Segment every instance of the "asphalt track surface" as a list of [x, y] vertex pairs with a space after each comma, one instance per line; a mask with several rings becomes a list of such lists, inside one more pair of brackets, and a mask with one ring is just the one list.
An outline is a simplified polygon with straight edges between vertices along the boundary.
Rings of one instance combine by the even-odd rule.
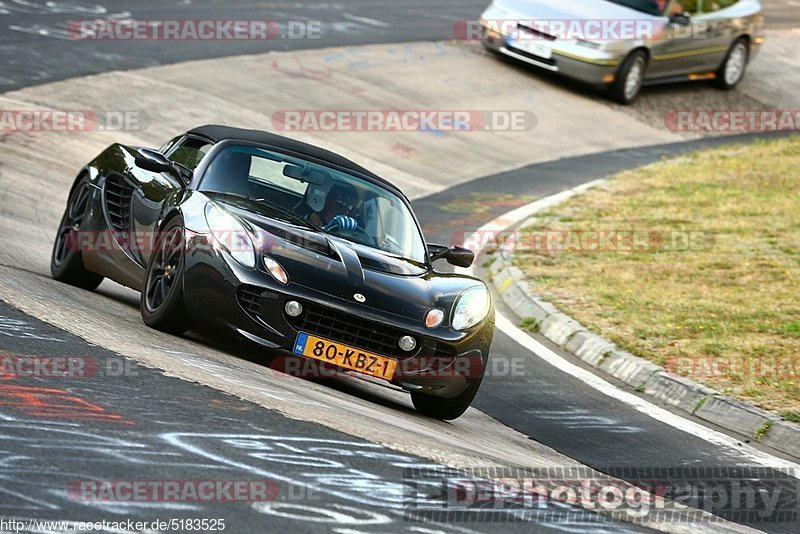
[[[0, 517], [90, 520], [135, 517], [150, 519], [180, 517], [229, 518], [228, 531], [329, 531], [333, 529], [389, 532], [428, 528], [445, 531], [532, 530], [530, 523], [427, 525], [404, 522], [396, 498], [403, 489], [403, 467], [431, 465], [431, 461], [394, 451], [312, 423], [292, 419], [202, 386], [162, 375], [0, 304], [0, 349], [19, 355], [85, 355], [100, 370], [96, 376], [71, 383], [55, 379], [1, 381], [0, 418]], [[1, 2], [0, 54], [4, 59], [0, 91], [96, 72], [212, 57], [305, 47], [448, 38], [453, 20], [475, 16], [486, 2], [365, 2], [317, 3], [313, 4], [192, 2], [192, 18], [209, 17], [265, 18], [280, 20], [322, 20], [330, 31], [322, 41], [204, 44], [141, 43], [141, 49], [114, 49], [115, 43], [76, 43], [53, 36], [70, 20], [88, 15], [108, 16], [128, 11], [136, 18], [179, 18], [185, 11], [144, 2], [131, 9], [120, 2], [105, 2], [103, 14], [88, 6], [61, 13], [42, 3]], [[507, 361], [522, 359], [525, 371], [517, 378], [488, 376], [475, 403], [477, 408], [529, 437], [587, 465], [599, 468], [727, 466], [752, 465], [750, 458], [733, 450], [719, 451], [706, 442], [658, 422], [574, 380], [524, 350], [502, 332], [496, 333], [492, 357]], [[430, 241], [451, 242], [454, 216], [462, 229], [474, 228], [515, 206], [501, 201], [478, 213], [443, 208], [463, 198], [540, 197], [601, 177], [699, 147], [696, 143], [633, 150], [555, 161], [476, 180], [414, 203]], [[139, 503], [126, 507], [70, 499], [63, 490], [71, 481], [91, 479], [118, 480], [247, 480], [256, 478], [274, 480], [282, 490], [274, 503], [205, 503], [201, 510], [182, 502], [171, 509], [162, 503]], [[634, 526], [602, 523], [602, 517], [583, 514], [582, 519], [596, 524], [564, 522], [561, 509], [536, 521], [538, 527], [562, 531], [628, 531]], [[797, 532], [795, 523], [757, 525], [772, 532]], [[789, 2], [774, 23], [791, 25]], [[389, 402], [386, 410], [404, 409]]]
[[[487, 376], [474, 404], [481, 411], [542, 443], [584, 464], [609, 473], [624, 467], [669, 467], [689, 469], [700, 466], [732, 467], [757, 465], [747, 456], [732, 449], [722, 450], [697, 437], [681, 432], [589, 387], [525, 351], [518, 343], [503, 332], [497, 331], [492, 346], [492, 357], [511, 362], [521, 359], [525, 362], [522, 376]], [[452, 225], [459, 228], [459, 234], [467, 234], [511, 209], [508, 205], [490, 206], [477, 217], [467, 211], [460, 214], [452, 209], [440, 209], [462, 198], [530, 198], [547, 196], [561, 190], [690, 151], [732, 142], [747, 142], [760, 137], [747, 135], [731, 139], [707, 139], [646, 148], [629, 149], [550, 162], [476, 180], [417, 201], [414, 206], [427, 226], [426, 236], [447, 243], [453, 236], [446, 229]], [[797, 524], [777, 524], [752, 526], [771, 532], [796, 532]], [[541, 336], [535, 337], [576, 365], [583, 366], [579, 360], [568, 355]], [[500, 311], [511, 317], [516, 317], [495, 294], [494, 300]], [[622, 390], [634, 391], [630, 387], [619, 385]]]
[[[349, 528], [386, 532], [490, 532], [499, 527], [497, 523], [431, 524], [423, 516], [415, 520], [404, 516], [416, 508], [404, 506], [404, 499], [416, 499], [420, 508], [437, 505], [435, 499], [447, 498], [440, 486], [426, 486], [408, 470], [437, 468], [437, 464], [310, 423], [293, 420], [203, 386], [164, 376], [19, 312], [0, 302], [0, 332], [4, 349], [15, 354], [63, 357], [65, 345], [80, 356], [77, 364], [86, 372], [71, 385], [63, 379], [21, 378], [0, 382], [0, 519], [37, 520], [89, 522], [166, 521], [177, 518], [225, 520], [225, 532], [344, 532]], [[82, 492], [80, 484], [95, 481], [212, 481], [227, 482], [268, 481], [267, 490], [237, 502], [233, 493], [217, 493], [232, 501], [196, 502], [102, 501], [102, 495], [94, 490]], [[527, 520], [508, 513], [500, 528], [510, 532], [529, 532], [533, 524], [542, 531], [563, 532], [565, 528], [621, 532], [646, 531], [632, 526], [612, 524], [603, 516], [554, 503]]]
[[[486, 5], [485, 0], [355, 0], [295, 2], [289, 1], [260, 2], [249, 0], [190, 0], [168, 4], [157, 0], [114, 0], [59, 2], [2, 0], [0, 4], [0, 55], [3, 59], [3, 68], [0, 72], [0, 92], [42, 83], [113, 70], [125, 70], [198, 59], [286, 50], [398, 42], [454, 39], [454, 21], [476, 17]], [[223, 19], [274, 21], [287, 31], [290, 24], [298, 28], [309, 22], [308, 33], [297, 32], [293, 35], [309, 38], [292, 38], [284, 31], [284, 38], [261, 40], [231, 40], [207, 42], [74, 40], [67, 29], [70, 21], [133, 18], [140, 20]]]
[[[80, 355], [92, 371], [84, 378], [34, 378], [0, 382], [0, 496], [0, 513], [7, 517], [85, 520], [188, 518], [227, 518], [231, 532], [250, 532], [257, 528], [323, 531], [352, 528], [397, 532], [419, 527], [445, 532], [528, 531], [533, 527], [563, 531], [636, 531], [632, 525], [603, 522], [604, 517], [555, 508], [552, 515], [541, 515], [510, 523], [458, 523], [418, 525], [403, 519], [402, 496], [409, 497], [403, 468], [437, 465], [427, 460], [395, 451], [312, 423], [294, 420], [202, 386], [165, 376], [3, 305], [0, 311], [0, 336], [5, 350], [10, 354], [48, 356]], [[587, 465], [605, 470], [622, 467], [655, 468], [729, 467], [755, 465], [746, 454], [721, 450], [652, 419], [557, 371], [498, 331], [492, 348], [495, 361], [522, 360], [523, 372], [516, 376], [488, 376], [476, 400], [477, 408], [537, 441]], [[562, 160], [476, 181], [416, 202], [416, 208], [433, 239], [445, 240], [449, 237], [443, 225], [454, 213], [443, 208], [455, 199], [488, 193], [544, 196], [591, 179], [697, 148], [698, 144], [682, 143], [674, 145], [632, 150]], [[275, 503], [99, 503], [86, 501], [65, 491], [72, 484], [88, 480], [210, 480], [271, 480], [281, 491]], [[334, 381], [328, 386], [383, 405], [387, 414], [408, 408], [375, 393]], [[495, 205], [477, 217], [465, 213], [458, 227], [481, 224], [509, 208]], [[771, 532], [794, 532], [794, 523], [779, 522], [753, 525]], [[258, 352], [241, 348], [246, 358], [258, 358]], [[170, 350], [182, 351], [182, 341], [175, 338]], [[225, 352], [235, 354], [239, 347], [224, 347]], [[132, 308], [129, 319], [135, 323], [138, 315]], [[263, 359], [263, 373], [272, 373]], [[706, 140], [708, 147], [722, 141]], [[145, 326], [132, 324], [133, 332]]]
[[[504, 376], [486, 378], [476, 400], [476, 407], [529, 436], [585, 464], [596, 467], [651, 466], [689, 467], [695, 465], [737, 466], [748, 464], [747, 460], [735, 454], [726, 454], [711, 448], [702, 440], [687, 436], [589, 388], [536, 358], [526, 357], [521, 346], [501, 332], [496, 332], [492, 348], [493, 357], [510, 360], [525, 356], [525, 376], [518, 380]], [[735, 139], [712, 139], [625, 150], [555, 161], [480, 179], [416, 201], [415, 209], [427, 226], [429, 239], [447, 242], [453, 238], [444, 228], [453, 223], [454, 210], [438, 209], [464, 197], [490, 198], [543, 197], [570, 187], [691, 151], [733, 142], [747, 142], [758, 136], [742, 136]], [[509, 211], [508, 205], [489, 208], [477, 217], [467, 212], [462, 213], [456, 225], [461, 236], [476, 230], [484, 223]], [[504, 313], [513, 316], [496, 297], [495, 302]]]
[[[476, 18], [487, 4], [488, 0], [355, 0], [295, 2], [289, 1], [257, 2], [250, 0], [187, 0], [168, 5], [157, 0], [140, 0], [134, 3], [124, 0], [49, 2], [42, 0], [1, 0], [0, 5], [0, 55], [3, 59], [3, 68], [0, 72], [0, 92], [53, 81], [113, 70], [125, 70], [192, 60], [282, 50], [382, 43], [453, 39], [455, 21]], [[290, 23], [312, 22], [321, 29], [310, 33], [315, 38], [195, 42], [74, 40], [67, 28], [70, 21], [133, 18], [140, 20], [203, 19], [269, 19], [287, 28]], [[797, 28], [800, 20], [800, 10], [796, 0], [766, 0], [766, 22], [771, 29]]]

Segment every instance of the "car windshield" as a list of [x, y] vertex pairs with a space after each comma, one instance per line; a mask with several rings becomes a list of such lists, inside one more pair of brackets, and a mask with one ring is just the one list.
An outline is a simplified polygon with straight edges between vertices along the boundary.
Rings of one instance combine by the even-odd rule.
[[425, 247], [416, 223], [406, 203], [398, 196], [387, 189], [351, 174], [294, 156], [255, 147], [234, 145], [225, 148], [211, 161], [198, 187], [200, 191], [233, 195], [262, 203], [285, 215], [286, 219], [420, 264], [426, 264]]
[[613, 3], [652, 15], [662, 15], [670, 1], [668, 0], [603, 0]]

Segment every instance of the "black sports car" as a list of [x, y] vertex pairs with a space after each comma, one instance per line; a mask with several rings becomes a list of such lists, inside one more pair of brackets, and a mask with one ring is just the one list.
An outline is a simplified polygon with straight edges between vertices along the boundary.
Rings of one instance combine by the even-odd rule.
[[197, 327], [243, 338], [267, 348], [290, 351], [296, 360], [384, 379], [411, 392], [413, 403], [420, 412], [442, 419], [456, 419], [470, 406], [483, 378], [494, 329], [494, 312], [486, 285], [476, 278], [434, 271], [432, 263], [440, 258], [463, 268], [474, 262], [471, 250], [426, 244], [408, 199], [393, 185], [341, 156], [298, 141], [263, 132], [212, 125], [196, 128], [172, 140], [159, 150], [113, 144], [82, 169], [74, 182], [53, 248], [51, 269], [54, 279], [92, 290], [106, 277], [142, 292], [139, 309], [146, 325], [178, 335]]

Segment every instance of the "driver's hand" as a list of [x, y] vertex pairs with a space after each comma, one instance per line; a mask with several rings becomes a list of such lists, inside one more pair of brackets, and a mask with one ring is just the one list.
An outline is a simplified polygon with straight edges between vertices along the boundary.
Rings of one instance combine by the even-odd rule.
[[323, 228], [323, 230], [328, 231], [332, 230], [337, 229], [347, 232], [352, 232], [356, 230], [358, 226], [357, 221], [353, 218], [349, 216], [341, 215], [337, 215], [327, 224]]

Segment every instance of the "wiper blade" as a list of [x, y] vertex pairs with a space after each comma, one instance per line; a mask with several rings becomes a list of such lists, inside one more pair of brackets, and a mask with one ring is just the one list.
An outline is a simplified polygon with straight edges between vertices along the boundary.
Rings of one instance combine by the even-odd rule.
[[230, 197], [251, 202], [256, 202], [268, 208], [274, 212], [284, 217], [288, 220], [295, 223], [315, 230], [323, 233], [323, 229], [295, 213], [287, 210], [284, 207], [265, 198], [254, 199], [243, 195], [233, 193], [208, 191], [208, 193]]
[[303, 217], [293, 212], [288, 210], [284, 207], [265, 198], [260, 198], [258, 199], [247, 199], [265, 205], [274, 211], [284, 216], [291, 221], [296, 223], [313, 229], [320, 232], [324, 232], [322, 228], [309, 221]]

